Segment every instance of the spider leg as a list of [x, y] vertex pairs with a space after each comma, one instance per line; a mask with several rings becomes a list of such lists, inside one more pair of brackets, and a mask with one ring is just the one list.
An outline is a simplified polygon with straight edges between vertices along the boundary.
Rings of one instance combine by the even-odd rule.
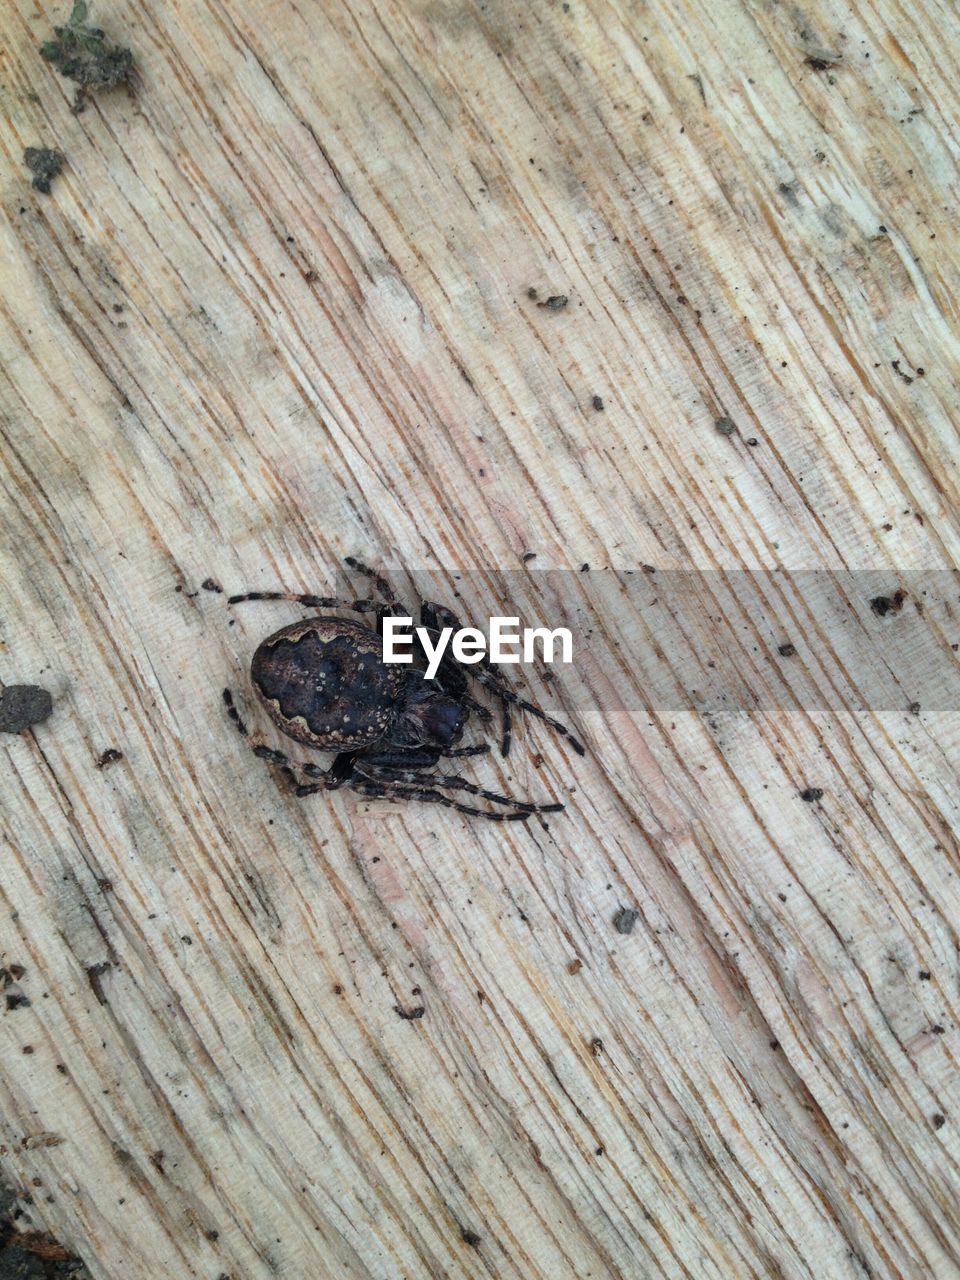
[[349, 600], [333, 597], [275, 591], [257, 591], [230, 596], [226, 602], [230, 606], [245, 602], [284, 601], [298, 604], [306, 608], [332, 608], [343, 609], [364, 614], [378, 611], [380, 604], [371, 598]]
[[377, 781], [387, 780], [393, 782], [415, 785], [419, 783], [429, 782], [432, 788], [458, 790], [503, 805], [530, 813], [563, 811], [564, 805], [557, 803], [543, 805], [513, 799], [498, 793], [484, 789], [456, 775], [439, 775], [435, 774], [419, 775], [412, 771], [395, 768], [368, 768], [357, 762], [356, 771], [366, 778]]
[[361, 562], [352, 557], [346, 557], [345, 562], [350, 568], [373, 582], [375, 588], [380, 596], [389, 604], [403, 610], [402, 604], [387, 581], [373, 570]]
[[[530, 812], [525, 810], [503, 813], [480, 809], [461, 804], [444, 795], [439, 791], [428, 788], [415, 789], [392, 782], [375, 782], [352, 778], [348, 783], [351, 789], [362, 795], [372, 798], [394, 798], [433, 803], [475, 816], [479, 816], [492, 821], [526, 821], [530, 816]], [[304, 793], [308, 793], [313, 788], [306, 788]]]
[[546, 713], [534, 704], [521, 697], [502, 682], [499, 677], [481, 668], [473, 669], [471, 676], [480, 684], [491, 689], [504, 701], [530, 713], [550, 726], [569, 741], [570, 745], [577, 754], [582, 756], [586, 754], [583, 746], [567, 727]]
[[447, 750], [440, 753], [444, 758], [448, 758], [474, 756], [488, 753], [490, 750], [489, 744], [482, 744], [478, 745], [471, 745]]
[[[292, 778], [294, 787], [301, 784], [293, 770], [299, 770], [301, 774], [311, 778], [326, 778], [332, 775], [336, 765], [336, 760], [330, 770], [325, 770], [314, 762], [290, 759], [285, 753], [266, 746], [257, 734], [251, 734], [236, 705], [231, 690], [223, 689], [223, 699], [228, 716], [255, 756], [279, 767], [289, 783]], [[342, 779], [334, 785], [342, 785]], [[317, 789], [332, 789], [328, 786]]]

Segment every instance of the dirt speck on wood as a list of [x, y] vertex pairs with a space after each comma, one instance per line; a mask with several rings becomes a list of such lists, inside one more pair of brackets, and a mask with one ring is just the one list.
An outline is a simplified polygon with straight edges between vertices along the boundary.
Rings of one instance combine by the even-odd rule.
[[60, 152], [49, 148], [29, 147], [24, 150], [23, 160], [26, 167], [33, 175], [31, 187], [44, 194], [49, 194], [51, 190], [51, 182], [61, 171], [65, 162], [65, 156]]
[[639, 911], [625, 907], [620, 907], [615, 914], [613, 918], [613, 923], [617, 932], [624, 935], [631, 934], [639, 917]]
[[108, 90], [130, 81], [134, 66], [133, 56], [130, 50], [109, 42], [103, 31], [88, 24], [88, 6], [85, 0], [75, 0], [66, 25], [54, 28], [54, 38], [43, 43], [40, 48], [41, 56], [54, 65], [61, 75], [79, 85], [73, 107], [74, 113], [79, 113], [83, 108], [88, 93], [92, 90]]
[[423, 1018], [426, 1009], [422, 1006], [416, 1006], [408, 1010], [399, 1005], [394, 1006], [396, 1014], [403, 1020], [415, 1021]]
[[0, 694], [0, 732], [19, 733], [47, 719], [52, 711], [52, 698], [48, 690], [32, 685], [8, 685]]

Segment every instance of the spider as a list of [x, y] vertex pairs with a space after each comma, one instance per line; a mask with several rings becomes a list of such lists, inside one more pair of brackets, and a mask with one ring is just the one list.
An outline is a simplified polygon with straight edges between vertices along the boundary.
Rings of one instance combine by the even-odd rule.
[[[256, 756], [276, 766], [298, 798], [346, 787], [366, 797], [426, 801], [495, 821], [527, 819], [533, 814], [561, 811], [563, 804], [534, 804], [481, 788], [458, 775], [433, 772], [442, 759], [475, 756], [489, 751], [489, 744], [459, 745], [471, 716], [488, 723], [492, 713], [469, 695], [470, 680], [489, 689], [500, 702], [503, 720], [500, 751], [506, 757], [511, 743], [511, 707], [525, 710], [551, 725], [580, 756], [585, 750], [567, 728], [505, 685], [489, 662], [466, 666], [445, 652], [435, 679], [425, 679], [426, 656], [414, 640], [414, 664], [385, 664], [382, 655], [382, 620], [391, 613], [409, 616], [382, 576], [350, 557], [345, 564], [371, 581], [379, 598], [348, 599], [278, 591], [250, 592], [229, 597], [228, 606], [253, 601], [290, 601], [311, 610], [330, 609], [376, 616], [376, 630], [358, 620], [340, 617], [312, 616], [282, 628], [260, 643], [250, 664], [250, 682], [273, 722], [287, 736], [314, 749], [337, 752], [330, 768], [291, 759], [283, 752], [269, 747], [248, 730], [229, 688], [222, 691], [227, 714]], [[454, 613], [440, 605], [421, 599], [420, 622], [432, 635], [445, 626], [460, 627]], [[499, 811], [474, 807], [451, 797], [448, 792], [466, 794], [502, 807]]]

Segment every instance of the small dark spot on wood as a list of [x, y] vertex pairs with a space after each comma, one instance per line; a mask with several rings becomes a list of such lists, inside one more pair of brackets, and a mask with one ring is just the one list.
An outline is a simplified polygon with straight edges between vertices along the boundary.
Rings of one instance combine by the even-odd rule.
[[398, 1016], [403, 1020], [413, 1021], [422, 1019], [425, 1013], [425, 1006], [416, 1006], [408, 1010], [396, 1004], [394, 1008]]
[[576, 957], [567, 965], [567, 972], [572, 976], [580, 972], [583, 966], [582, 958]]
[[97, 769], [103, 769], [117, 762], [123, 758], [123, 753], [118, 749], [111, 747], [102, 752], [97, 761]]
[[23, 162], [33, 175], [31, 186], [43, 194], [49, 194], [51, 190], [51, 182], [61, 171], [65, 162], [65, 157], [61, 152], [47, 148], [27, 147], [23, 155]]
[[810, 54], [804, 59], [805, 65], [818, 72], [824, 72], [829, 71], [840, 64], [841, 60], [840, 55], [835, 55], [825, 51], [819, 51], [815, 54]]
[[800, 792], [800, 798], [807, 803], [815, 803], [822, 799], [824, 793], [822, 789], [817, 787], [807, 787]]
[[731, 436], [737, 432], [737, 427], [733, 420], [727, 416], [722, 416], [715, 419], [715, 427], [718, 432], [725, 436]]
[[474, 1249], [478, 1248], [482, 1242], [482, 1237], [478, 1234], [470, 1229], [464, 1228], [461, 1232], [461, 1238], [465, 1244]]
[[522, 555], [522, 560], [525, 564], [529, 562], [536, 558], [537, 553], [531, 552], [527, 552]]
[[52, 712], [52, 698], [48, 690], [32, 685], [8, 685], [0, 694], [0, 732], [13, 733], [20, 733], [34, 725], [45, 721]]
[[160, 1175], [164, 1175], [164, 1170], [163, 1166], [165, 1157], [165, 1153], [163, 1149], [158, 1149], [151, 1153], [149, 1157], [150, 1162]]
[[932, 1115], [931, 1120], [934, 1128], [938, 1130], [945, 1124], [945, 1116], [941, 1113], [937, 1112]]
[[787, 642], [778, 646], [778, 653], [784, 657], [793, 657], [796, 653], [796, 648], [792, 643]]
[[553, 311], [561, 311], [567, 307], [569, 300], [566, 295], [552, 295], [542, 302], [538, 303], [538, 306]]
[[931, 972], [926, 970], [918, 970], [918, 978], [923, 981], [927, 981], [931, 980]]
[[900, 612], [903, 606], [906, 596], [902, 590], [898, 590], [893, 596], [878, 596], [870, 599], [870, 607], [877, 616], [884, 617], [891, 613], [896, 614]]
[[602, 1039], [599, 1037], [593, 1037], [590, 1041], [589, 1045], [591, 1053], [594, 1057], [598, 1057], [604, 1052], [604, 1045]]
[[600, 395], [594, 395], [592, 398], [592, 407], [597, 411], [603, 411], [605, 407], [603, 399]]
[[629, 935], [633, 931], [640, 914], [637, 910], [621, 906], [613, 916], [613, 923], [617, 932], [624, 935]]
[[223, 587], [213, 579], [209, 577], [202, 582], [201, 587], [203, 590], [214, 593], [223, 594]]
[[107, 1005], [108, 1001], [103, 988], [102, 978], [113, 967], [109, 961], [103, 961], [86, 968], [86, 973], [89, 984], [100, 1005]]

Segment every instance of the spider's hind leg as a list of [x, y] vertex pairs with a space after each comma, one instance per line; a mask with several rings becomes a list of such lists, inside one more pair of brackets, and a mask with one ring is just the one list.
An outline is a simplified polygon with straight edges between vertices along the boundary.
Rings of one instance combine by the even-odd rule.
[[433, 803], [468, 814], [485, 818], [492, 821], [525, 821], [531, 816], [529, 811], [525, 810], [502, 812], [480, 809], [462, 804], [436, 790], [428, 788], [415, 788], [389, 781], [375, 782], [357, 778], [349, 782], [351, 789], [361, 795], [374, 798], [414, 800]]
[[310, 787], [310, 791], [337, 789], [346, 779], [341, 761], [343, 753], [335, 759], [329, 770], [325, 770], [314, 762], [290, 759], [284, 752], [266, 746], [258, 734], [250, 732], [238, 709], [231, 690], [226, 688], [222, 695], [228, 716], [255, 756], [277, 767], [291, 789], [300, 794], [304, 786], [303, 777], [321, 780]]

